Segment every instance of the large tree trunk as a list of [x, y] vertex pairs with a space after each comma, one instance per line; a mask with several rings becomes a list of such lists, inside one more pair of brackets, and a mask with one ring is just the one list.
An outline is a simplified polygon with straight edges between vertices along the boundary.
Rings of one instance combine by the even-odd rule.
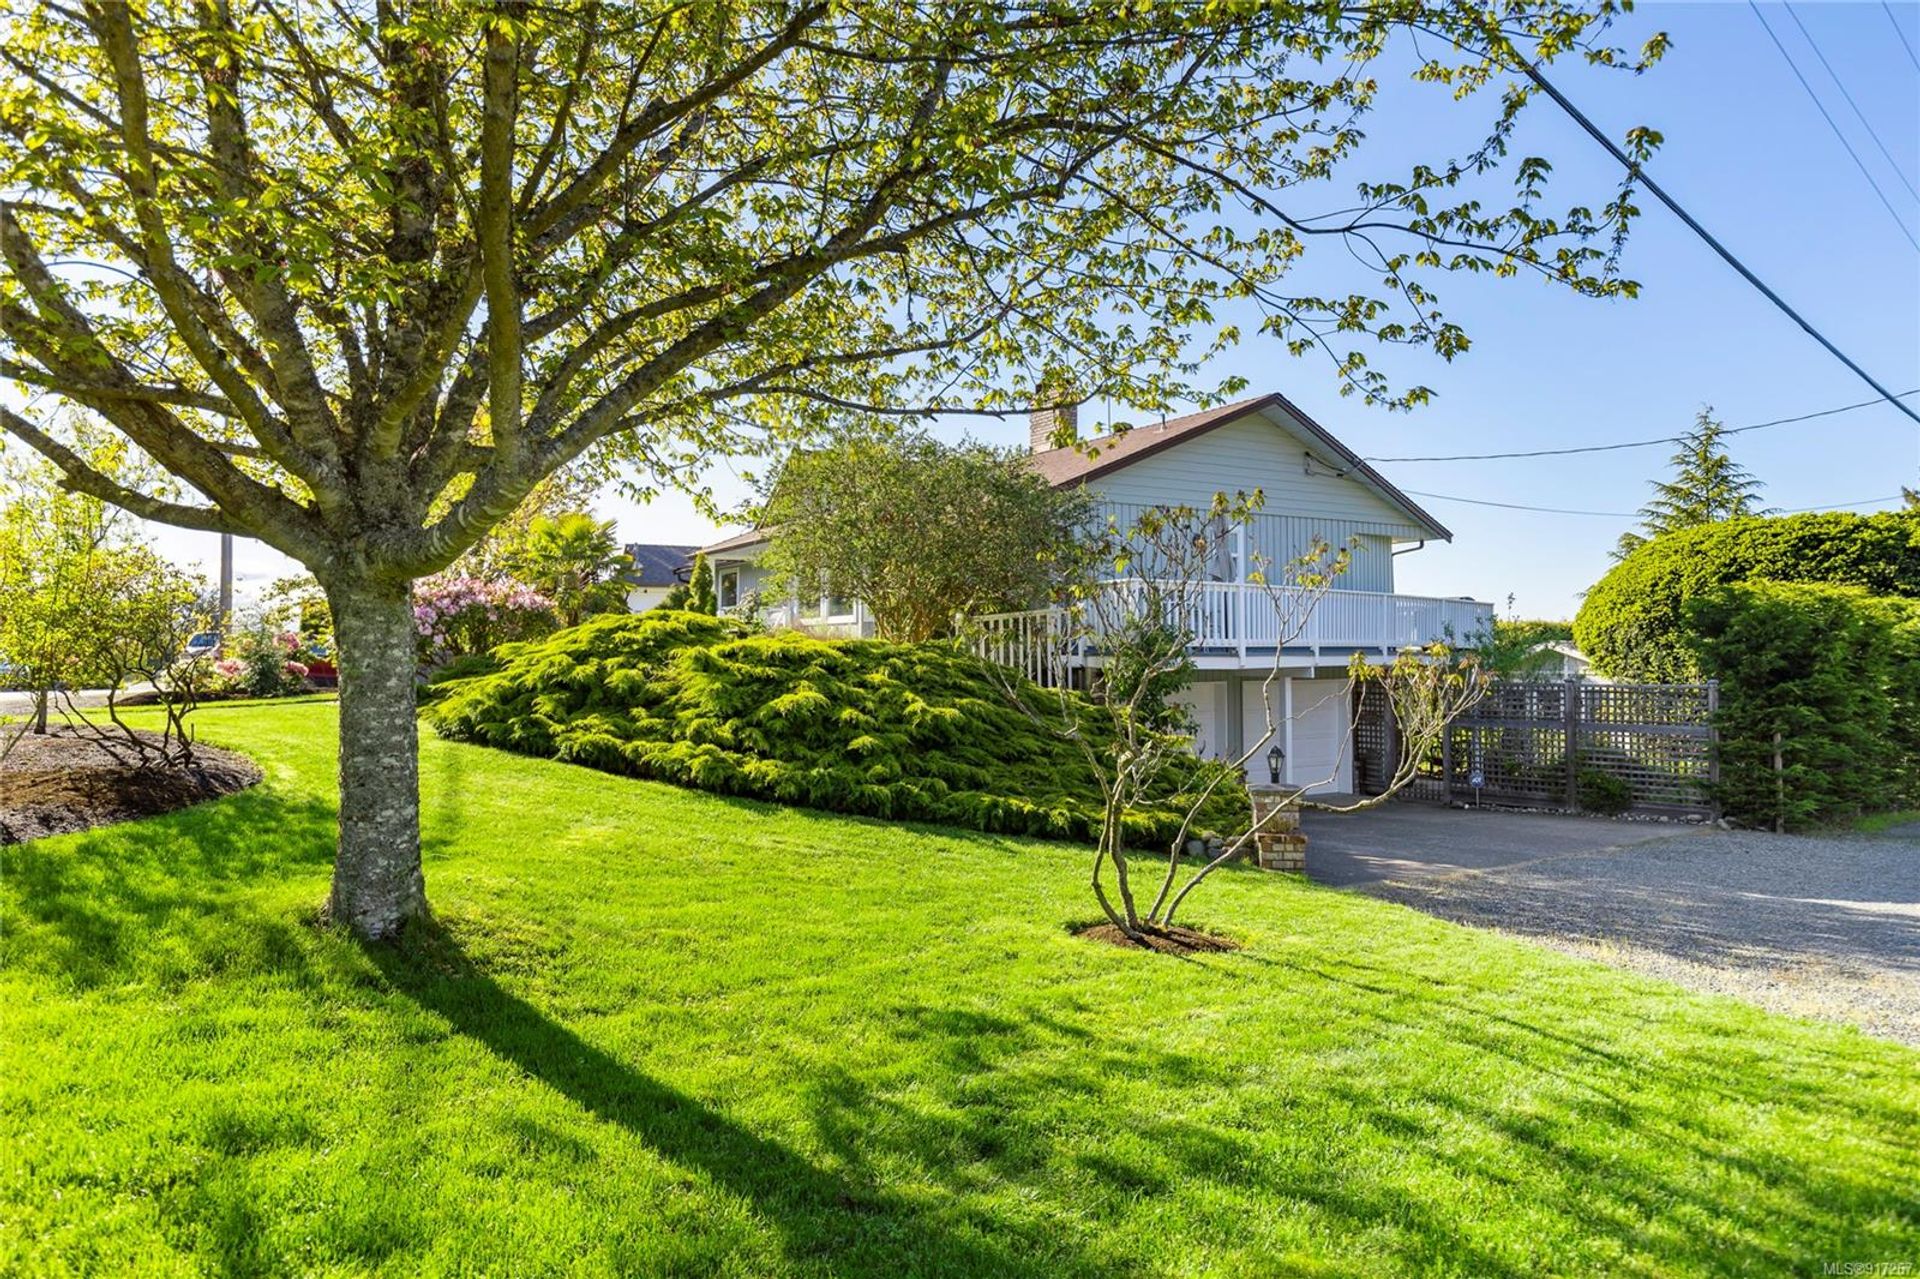
[[407, 921], [427, 911], [421, 862], [415, 697], [416, 635], [407, 587], [355, 585], [329, 588], [340, 675], [339, 744], [339, 834], [331, 897], [332, 918], [365, 938], [381, 940], [395, 938]]

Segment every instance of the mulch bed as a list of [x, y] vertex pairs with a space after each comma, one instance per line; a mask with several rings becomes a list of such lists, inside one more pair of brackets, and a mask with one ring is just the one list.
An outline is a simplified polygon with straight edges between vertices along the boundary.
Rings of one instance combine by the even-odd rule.
[[1109, 921], [1077, 930], [1076, 936], [1132, 949], [1147, 949], [1155, 952], [1179, 955], [1228, 952], [1240, 949], [1240, 943], [1231, 939], [1204, 933], [1178, 924], [1169, 929], [1143, 928], [1141, 939], [1132, 938]]
[[[168, 812], [250, 787], [260, 781], [263, 773], [251, 760], [234, 753], [203, 745], [194, 747], [195, 764], [185, 769], [142, 769], [117, 762], [88, 737], [66, 725], [54, 725], [45, 736], [28, 733], [0, 765], [0, 846]], [[19, 727], [11, 724], [1, 731], [11, 734]]]

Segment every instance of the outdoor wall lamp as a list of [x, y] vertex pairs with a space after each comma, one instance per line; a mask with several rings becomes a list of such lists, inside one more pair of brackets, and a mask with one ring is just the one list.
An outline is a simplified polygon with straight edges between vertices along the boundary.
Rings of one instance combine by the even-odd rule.
[[1278, 785], [1281, 780], [1281, 772], [1285, 757], [1284, 751], [1276, 743], [1267, 754], [1267, 761], [1271, 784]]

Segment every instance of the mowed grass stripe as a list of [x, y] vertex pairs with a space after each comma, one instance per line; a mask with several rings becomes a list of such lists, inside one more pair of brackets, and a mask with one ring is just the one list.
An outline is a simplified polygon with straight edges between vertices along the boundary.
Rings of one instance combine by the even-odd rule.
[[1093, 914], [1078, 847], [777, 808], [424, 738], [426, 869], [438, 921], [398, 950], [368, 950], [315, 925], [331, 855], [334, 711], [328, 702], [206, 708], [201, 734], [262, 760], [268, 780], [255, 791], [166, 818], [6, 849], [0, 881], [0, 1272], [47, 1273], [1050, 1275], [1063, 1274], [1772, 1274], [1920, 1254], [1920, 1054], [1837, 1027], [1797, 1022], [1280, 876], [1224, 873], [1194, 900], [1193, 921], [1243, 941], [1244, 951], [1182, 960], [1087, 944], [1069, 933]]

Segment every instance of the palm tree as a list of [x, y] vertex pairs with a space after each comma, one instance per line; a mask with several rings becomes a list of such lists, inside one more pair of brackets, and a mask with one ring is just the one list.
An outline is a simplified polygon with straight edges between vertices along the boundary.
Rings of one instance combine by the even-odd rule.
[[562, 625], [575, 626], [591, 614], [623, 609], [626, 592], [619, 576], [632, 564], [615, 539], [613, 521], [597, 521], [589, 514], [578, 512], [537, 518], [530, 524], [513, 569], [514, 575], [552, 599]]

